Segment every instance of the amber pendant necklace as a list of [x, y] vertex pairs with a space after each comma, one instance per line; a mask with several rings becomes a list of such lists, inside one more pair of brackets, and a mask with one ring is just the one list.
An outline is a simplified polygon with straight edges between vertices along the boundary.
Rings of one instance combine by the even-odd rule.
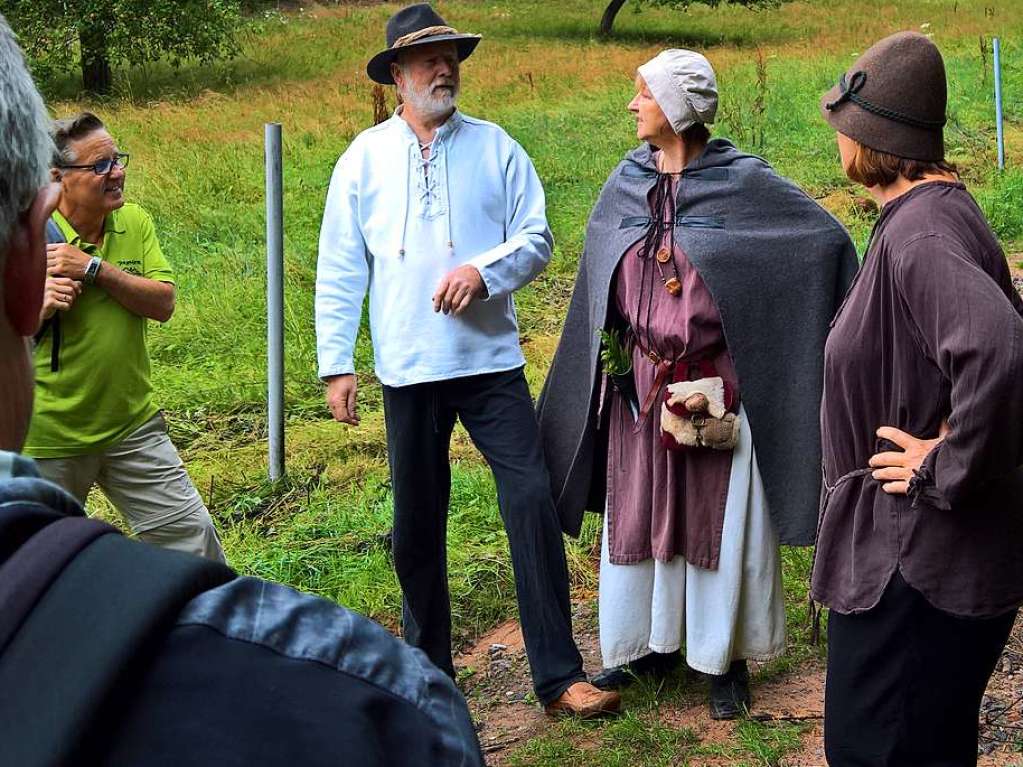
[[[682, 291], [682, 284], [680, 280], [674, 253], [674, 244], [675, 206], [673, 180], [680, 177], [682, 173], [672, 173], [663, 171], [663, 153], [657, 157], [658, 172], [663, 176], [658, 182], [660, 187], [655, 198], [655, 213], [662, 222], [663, 232], [666, 236], [667, 242], [662, 241], [654, 256], [660, 278], [665, 290], [671, 295], [677, 297]], [[665, 269], [670, 263], [670, 276], [666, 276]]]
[[[678, 296], [682, 290], [682, 286], [681, 282], [678, 278], [678, 274], [672, 251], [667, 248], [662, 246], [656, 253], [655, 258], [660, 277], [666, 291], [673, 296]], [[664, 266], [671, 263], [672, 276], [666, 277], [664, 271]]]

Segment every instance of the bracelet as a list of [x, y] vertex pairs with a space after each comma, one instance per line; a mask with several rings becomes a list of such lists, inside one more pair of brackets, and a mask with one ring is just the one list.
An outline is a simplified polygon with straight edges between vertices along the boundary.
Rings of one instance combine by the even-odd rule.
[[86, 269], [83, 281], [87, 284], [93, 284], [99, 272], [102, 261], [99, 257], [94, 256], [91, 259]]

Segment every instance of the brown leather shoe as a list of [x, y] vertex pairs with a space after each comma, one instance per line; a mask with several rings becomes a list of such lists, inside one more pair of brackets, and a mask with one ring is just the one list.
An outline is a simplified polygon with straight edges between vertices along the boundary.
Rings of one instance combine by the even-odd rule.
[[564, 716], [573, 716], [583, 719], [590, 719], [616, 713], [620, 710], [621, 700], [619, 693], [611, 691], [602, 691], [588, 682], [581, 681], [573, 684], [558, 698], [546, 706], [545, 710], [546, 714], [553, 717]]

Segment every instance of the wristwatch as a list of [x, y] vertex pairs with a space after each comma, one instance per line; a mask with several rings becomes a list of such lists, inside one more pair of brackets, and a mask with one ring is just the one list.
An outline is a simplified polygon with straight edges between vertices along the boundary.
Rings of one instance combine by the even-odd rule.
[[92, 284], [95, 280], [99, 272], [102, 261], [99, 257], [93, 256], [90, 260], [85, 272], [84, 279], [83, 281], [87, 284]]

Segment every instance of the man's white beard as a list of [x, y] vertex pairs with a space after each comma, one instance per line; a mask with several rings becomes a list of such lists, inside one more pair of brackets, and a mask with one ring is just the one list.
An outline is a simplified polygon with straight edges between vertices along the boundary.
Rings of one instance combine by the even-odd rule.
[[456, 105], [459, 92], [458, 85], [454, 86], [452, 91], [442, 90], [434, 93], [434, 84], [418, 89], [410, 82], [402, 94], [403, 101], [412, 107], [415, 112], [428, 119], [444, 117], [452, 111]]

